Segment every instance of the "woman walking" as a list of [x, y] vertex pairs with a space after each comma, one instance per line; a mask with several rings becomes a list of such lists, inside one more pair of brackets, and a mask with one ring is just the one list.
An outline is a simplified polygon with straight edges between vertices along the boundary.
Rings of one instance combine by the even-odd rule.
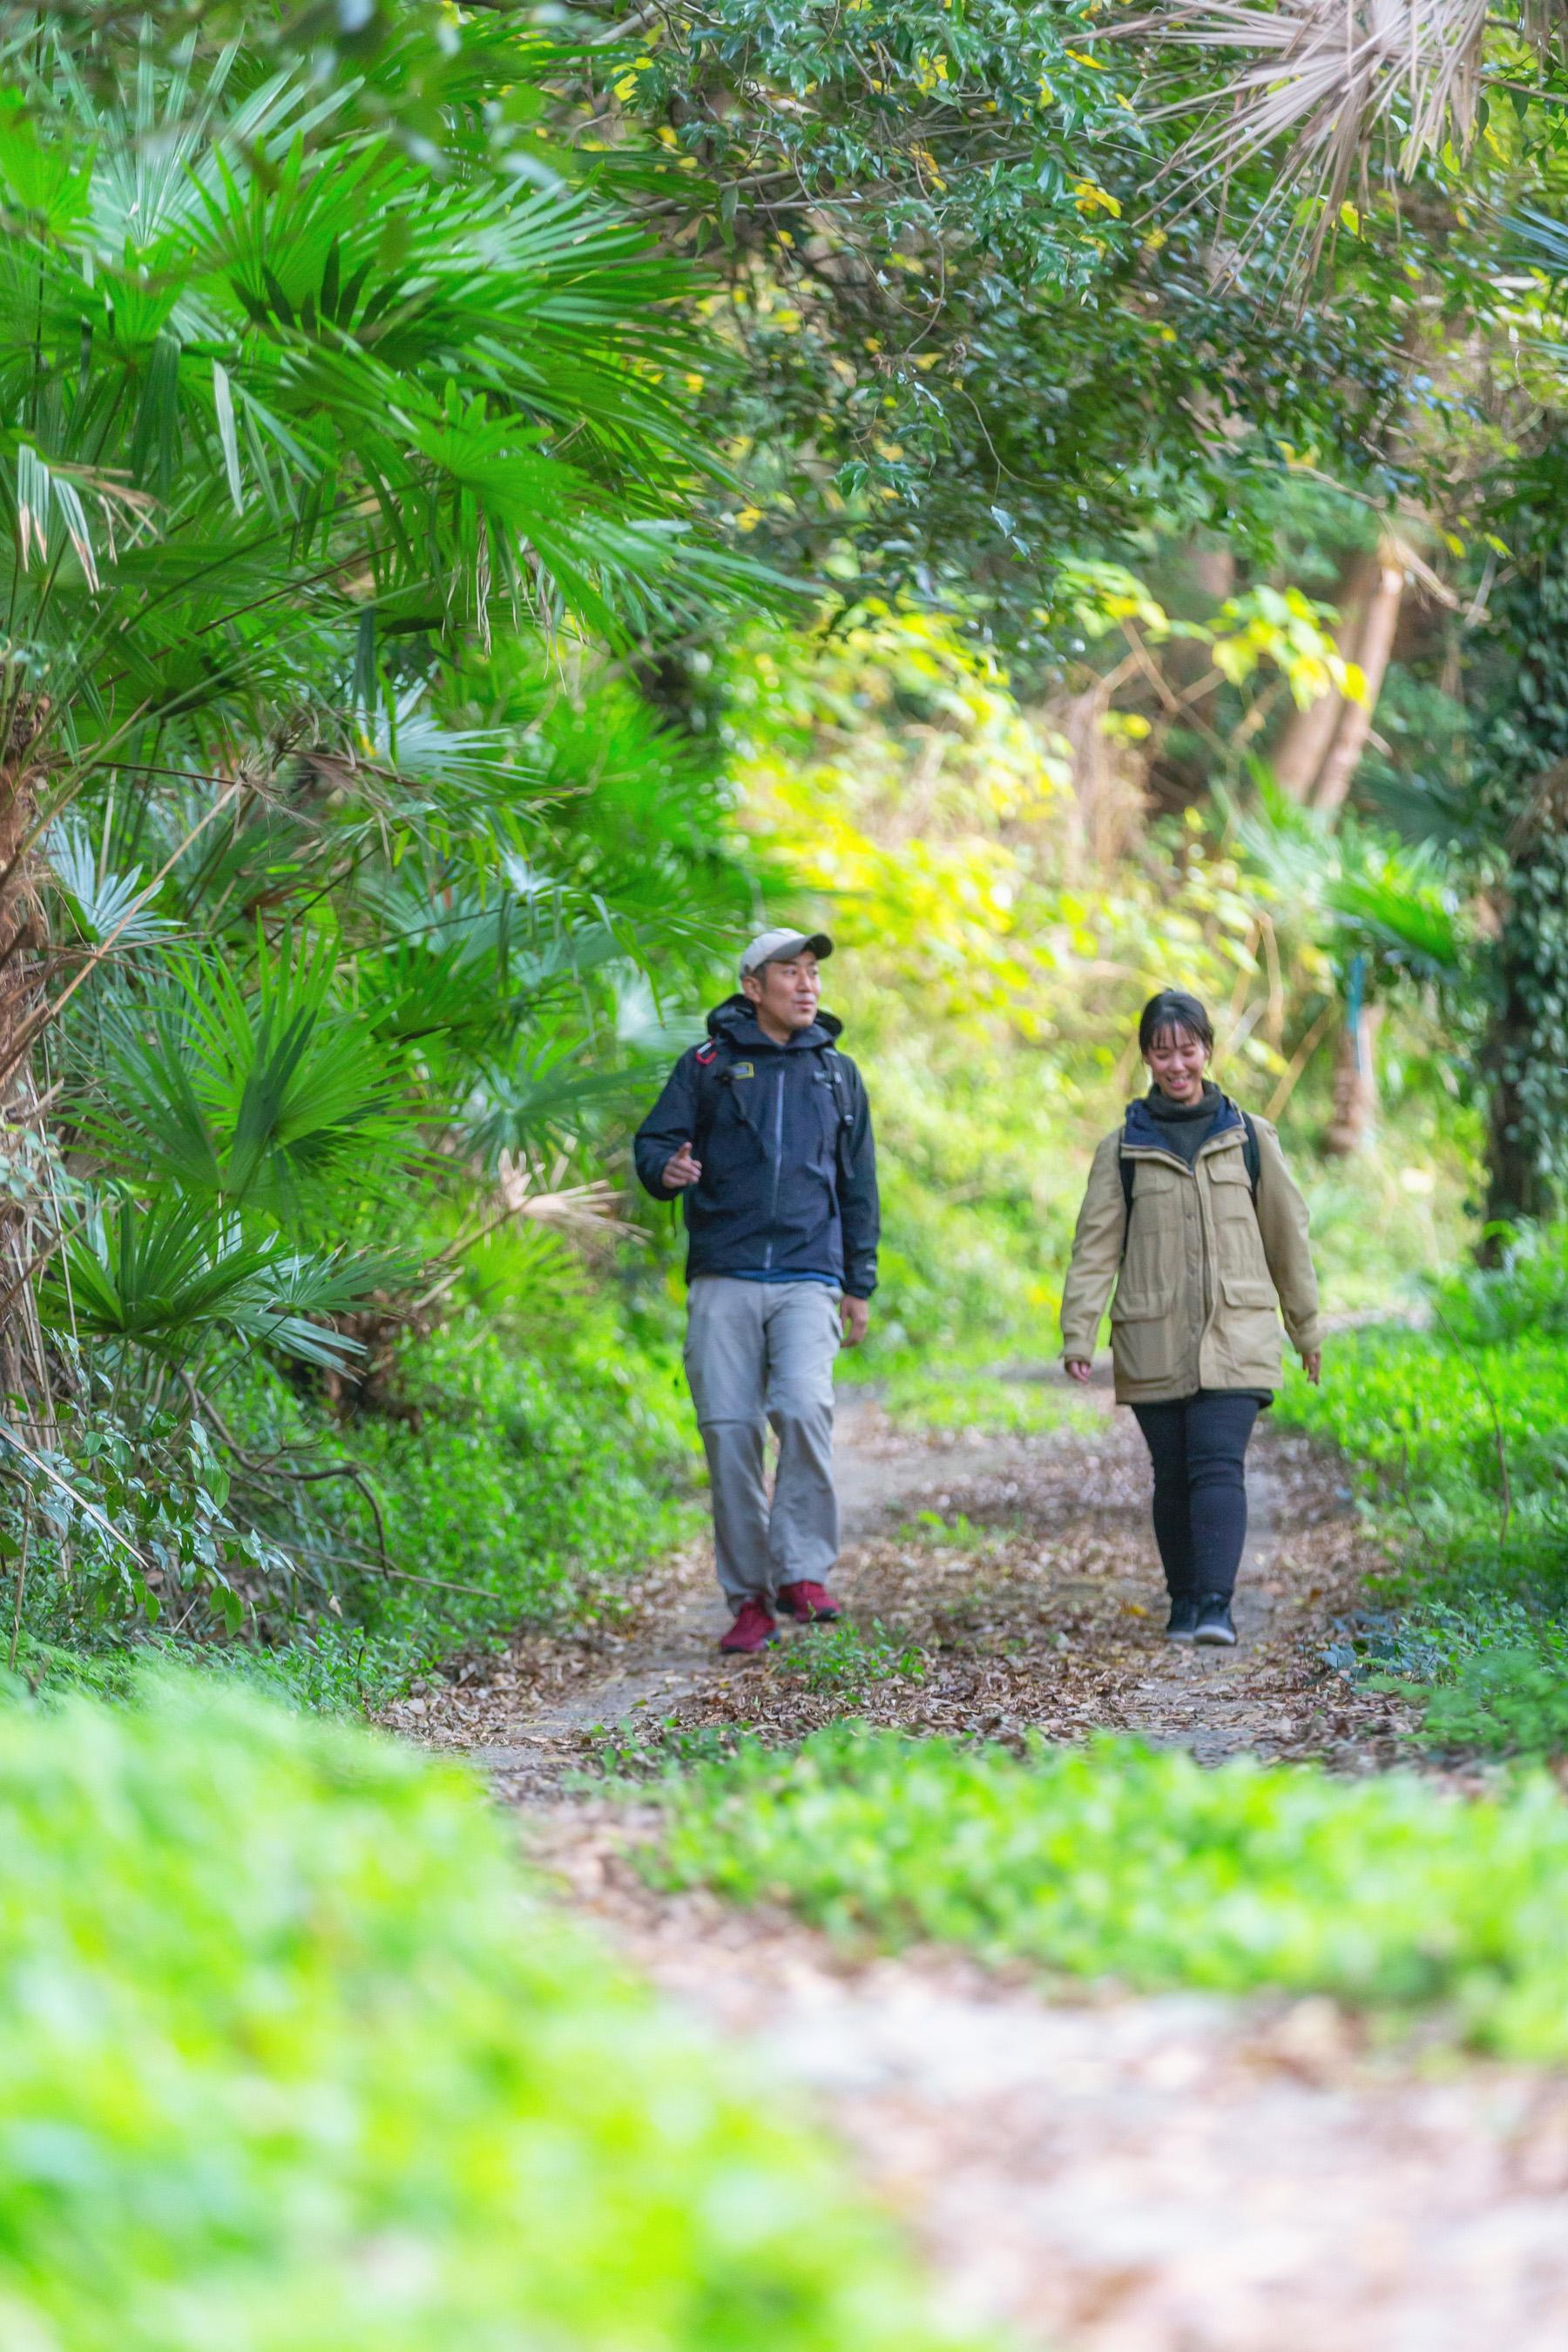
[[1079, 1219], [1061, 1312], [1065, 1369], [1074, 1381], [1088, 1381], [1100, 1320], [1110, 1295], [1116, 1402], [1131, 1406], [1149, 1448], [1153, 1468], [1153, 1525], [1170, 1596], [1169, 1638], [1229, 1646], [1236, 1639], [1230, 1607], [1247, 1529], [1245, 1454], [1258, 1411], [1271, 1402], [1282, 1375], [1279, 1316], [1314, 1384], [1321, 1368], [1317, 1290], [1305, 1205], [1269, 1122], [1246, 1115], [1205, 1074], [1215, 1040], [1205, 1007], [1186, 992], [1164, 990], [1144, 1007], [1137, 1037], [1152, 1085], [1097, 1150]]

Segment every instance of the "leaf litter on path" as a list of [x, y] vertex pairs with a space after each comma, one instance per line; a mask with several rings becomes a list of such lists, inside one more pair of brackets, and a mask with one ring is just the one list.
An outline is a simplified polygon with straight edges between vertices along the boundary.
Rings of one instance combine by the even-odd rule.
[[715, 1650], [726, 1617], [712, 1587], [709, 1548], [696, 1544], [659, 1566], [626, 1618], [563, 1633], [521, 1635], [501, 1661], [475, 1661], [465, 1680], [387, 1714], [393, 1727], [470, 1751], [507, 1786], [542, 1788], [612, 1745], [618, 1748], [752, 1729], [768, 1739], [793, 1740], [846, 1715], [921, 1734], [1079, 1738], [1101, 1727], [1188, 1746], [1205, 1762], [1240, 1753], [1322, 1760], [1340, 1770], [1383, 1769], [1398, 1759], [1405, 1721], [1386, 1696], [1360, 1691], [1325, 1664], [1325, 1645], [1378, 1559], [1346, 1509], [1339, 1473], [1304, 1441], [1266, 1430], [1254, 1449], [1252, 1533], [1237, 1607], [1243, 1643], [1234, 1652], [1198, 1651], [1163, 1641], [1163, 1597], [1148, 1516], [1148, 1467], [1131, 1416], [1118, 1414], [1092, 1435], [943, 1443], [892, 1431], [873, 1406], [857, 1405], [849, 1416], [847, 1540], [838, 1577], [852, 1639], [793, 1627], [760, 1659], [733, 1662]]

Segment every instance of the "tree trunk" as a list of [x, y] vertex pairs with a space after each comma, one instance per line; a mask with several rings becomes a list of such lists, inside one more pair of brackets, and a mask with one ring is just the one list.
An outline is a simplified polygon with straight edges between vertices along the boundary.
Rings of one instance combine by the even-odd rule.
[[[1271, 752], [1271, 764], [1278, 785], [1294, 801], [1308, 801], [1346, 707], [1344, 698], [1331, 688], [1304, 709], [1292, 709]], [[1381, 566], [1376, 554], [1365, 553], [1355, 556], [1344, 576], [1338, 599], [1340, 616], [1335, 643], [1343, 660], [1354, 660], [1369, 605], [1376, 587]]]
[[1146, 823], [1145, 763], [1142, 754], [1124, 743], [1108, 741], [1102, 727], [1110, 698], [1102, 682], [1081, 694], [1048, 703], [1031, 718], [1040, 735], [1065, 737], [1071, 757], [1072, 809], [1064, 841], [1064, 877], [1072, 885], [1088, 874], [1102, 876], [1141, 839]]
[[1405, 583], [1405, 571], [1391, 549], [1385, 548], [1378, 562], [1377, 582], [1366, 608], [1355, 658], [1364, 677], [1363, 700], [1356, 704], [1336, 697], [1342, 706], [1337, 730], [1310, 792], [1311, 805], [1323, 814], [1335, 814], [1346, 800], [1371, 729], [1373, 714], [1393, 649]]
[[1481, 1265], [1498, 1265], [1502, 1257], [1502, 1234], [1497, 1230], [1545, 1217], [1552, 1205], [1535, 1145], [1530, 1109], [1520, 1080], [1527, 1066], [1534, 1032], [1528, 1010], [1512, 988], [1491, 1027], [1487, 1043], [1487, 1060], [1495, 1074], [1489, 1101], [1485, 1228], [1477, 1253]]
[[1351, 1156], [1365, 1147], [1374, 1129], [1379, 1099], [1376, 1069], [1376, 1043], [1383, 1018], [1382, 1006], [1364, 1003], [1342, 1026], [1336, 1053], [1331, 1118], [1324, 1138], [1324, 1150], [1335, 1156]]
[[[1487, 1041], [1483, 1065], [1491, 1076], [1489, 1123], [1487, 1224], [1509, 1226], [1553, 1215], [1568, 1192], [1568, 1054], [1563, 1042], [1568, 997], [1568, 760], [1563, 760], [1538, 779], [1507, 841], [1510, 858], [1506, 908], [1495, 959], [1501, 996]], [[1495, 1262], [1500, 1253], [1498, 1235], [1485, 1234], [1479, 1252], [1483, 1263]]]
[[47, 1376], [31, 1274], [48, 1220], [49, 1197], [32, 1054], [23, 1036], [38, 1005], [41, 983], [38, 958], [46, 937], [30, 839], [37, 819], [42, 770], [36, 751], [48, 715], [47, 701], [19, 697], [13, 705], [0, 763], [0, 1144], [8, 1180], [0, 1193], [0, 1412], [12, 1412], [19, 1404], [26, 1420], [42, 1402]]

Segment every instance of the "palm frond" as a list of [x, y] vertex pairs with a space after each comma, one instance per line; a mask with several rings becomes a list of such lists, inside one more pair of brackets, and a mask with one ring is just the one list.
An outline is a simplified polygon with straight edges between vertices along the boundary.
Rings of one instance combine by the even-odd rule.
[[248, 992], [223, 966], [181, 958], [151, 1000], [122, 998], [106, 1013], [102, 1038], [104, 1103], [83, 1121], [86, 1135], [110, 1166], [143, 1177], [171, 1181], [195, 1195], [295, 1218], [308, 1192], [353, 1154], [364, 1175], [367, 1162], [392, 1163], [408, 1143], [407, 1120], [384, 1045], [334, 992], [335, 960], [327, 945], [260, 960], [258, 986]]
[[[1474, 136], [1482, 83], [1482, 51], [1489, 14], [1485, 0], [1282, 0], [1272, 9], [1246, 5], [1246, 0], [1169, 0], [1156, 11], [1116, 28], [1115, 36], [1173, 48], [1227, 54], [1236, 59], [1218, 88], [1197, 100], [1186, 93], [1152, 110], [1155, 119], [1203, 110], [1205, 118], [1177, 152], [1171, 170], [1186, 195], [1271, 151], [1281, 150], [1280, 185], [1312, 196], [1316, 205], [1304, 236], [1304, 251], [1314, 263], [1376, 141], [1384, 137], [1405, 173], [1450, 142], [1463, 152]], [[1555, 13], [1539, 7], [1526, 13], [1540, 41], [1561, 37]]]
[[99, 859], [87, 827], [76, 819], [66, 819], [52, 827], [44, 845], [50, 869], [84, 939], [95, 946], [113, 937], [124, 949], [143, 945], [166, 933], [170, 925], [150, 907], [137, 907], [143, 889], [142, 866], [126, 872], [99, 871]]
[[121, 1340], [179, 1360], [217, 1329], [317, 1366], [339, 1370], [360, 1349], [357, 1342], [316, 1320], [361, 1307], [389, 1277], [385, 1262], [291, 1250], [277, 1240], [247, 1242], [230, 1219], [215, 1219], [206, 1204], [170, 1190], [144, 1207], [124, 1192], [113, 1199], [88, 1230], [67, 1244], [67, 1274], [50, 1274], [40, 1293], [40, 1312], [47, 1325]]
[[464, 1129], [465, 1139], [488, 1168], [498, 1169], [504, 1161], [532, 1162], [543, 1150], [557, 1150], [591, 1134], [607, 1109], [628, 1102], [637, 1089], [647, 1089], [645, 1071], [595, 1068], [575, 1044], [564, 1043], [521, 1055], [515, 1064], [488, 1071]]
[[1414, 859], [1397, 861], [1390, 857], [1359, 873], [1344, 874], [1329, 885], [1325, 900], [1333, 913], [1386, 958], [1421, 979], [1447, 979], [1457, 974], [1462, 961], [1464, 933], [1454, 908], [1447, 900], [1438, 881]]

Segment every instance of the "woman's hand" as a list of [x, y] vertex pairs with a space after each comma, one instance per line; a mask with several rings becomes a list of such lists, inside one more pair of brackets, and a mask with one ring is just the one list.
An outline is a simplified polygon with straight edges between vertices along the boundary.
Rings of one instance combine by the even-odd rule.
[[1069, 1379], [1079, 1384], [1087, 1384], [1091, 1379], [1091, 1365], [1088, 1360], [1078, 1359], [1068, 1359], [1065, 1362], [1065, 1370]]
[[1301, 1361], [1304, 1371], [1312, 1386], [1320, 1386], [1321, 1368], [1321, 1349], [1301, 1351]]

